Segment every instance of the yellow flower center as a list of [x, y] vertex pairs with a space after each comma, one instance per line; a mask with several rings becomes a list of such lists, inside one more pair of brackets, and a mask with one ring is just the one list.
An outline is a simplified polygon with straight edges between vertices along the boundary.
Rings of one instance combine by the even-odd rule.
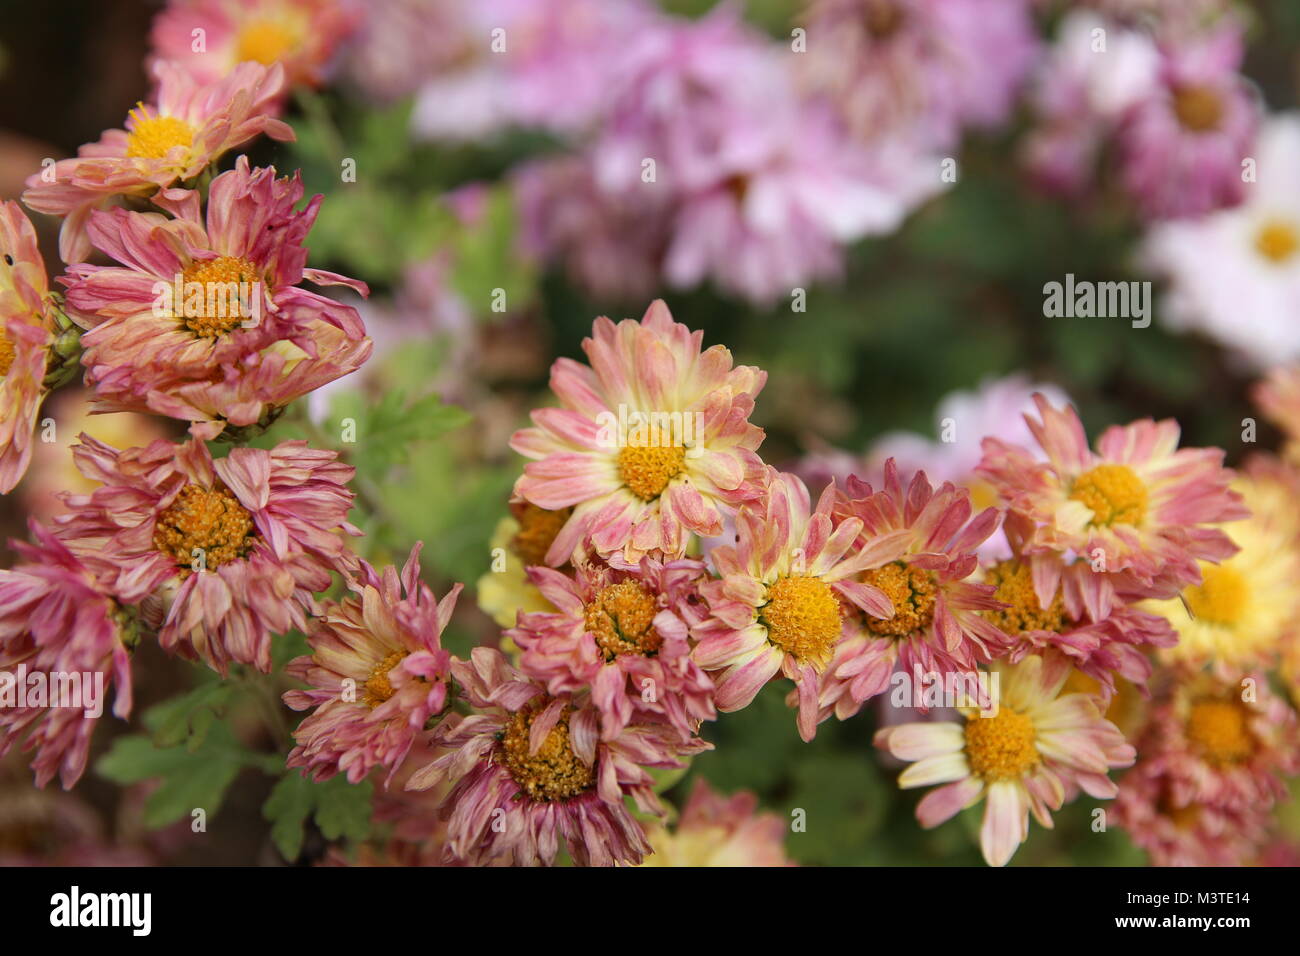
[[[221, 256], [215, 259], [194, 261], [183, 273], [183, 324], [199, 336], [214, 338], [231, 330], [250, 317], [251, 308], [246, 308], [240, 298], [243, 294], [251, 307], [252, 296], [260, 294], [260, 272], [252, 262], [243, 257]], [[191, 282], [201, 287], [202, 302], [191, 301]]]
[[672, 446], [637, 447], [627, 446], [620, 450], [617, 461], [620, 476], [625, 485], [643, 501], [652, 501], [660, 495], [672, 479], [682, 472], [685, 466], [685, 448]]
[[147, 107], [141, 104], [129, 114], [135, 119], [134, 128], [128, 135], [126, 156], [131, 158], [163, 159], [172, 148], [179, 146], [188, 148], [192, 145], [195, 131], [187, 122], [174, 117], [152, 115]]
[[1109, 526], [1116, 524], [1138, 525], [1146, 514], [1147, 492], [1142, 481], [1132, 469], [1123, 464], [1101, 464], [1080, 475], [1075, 481], [1069, 497], [1086, 505], [1093, 511], [1092, 525]]
[[1206, 132], [1216, 129], [1220, 124], [1223, 114], [1223, 101], [1213, 89], [1196, 85], [1187, 85], [1179, 88], [1175, 91], [1173, 99], [1173, 108], [1176, 118], [1185, 129], [1194, 132]]
[[543, 565], [546, 554], [559, 532], [572, 514], [573, 508], [550, 511], [526, 502], [517, 517], [519, 528], [511, 542], [512, 549], [525, 566]]
[[1006, 609], [983, 612], [985, 618], [1010, 636], [1032, 631], [1062, 632], [1072, 623], [1066, 612], [1060, 587], [1047, 610], [1041, 607], [1034, 589], [1031, 570], [1029, 566], [1013, 559], [998, 563], [989, 570], [988, 583], [996, 585], [995, 599], [1011, 605]]
[[252, 517], [229, 490], [219, 485], [211, 489], [191, 484], [185, 486], [174, 500], [157, 518], [153, 539], [155, 549], [176, 559], [182, 577], [189, 575], [196, 560], [196, 549], [202, 554], [203, 566], [210, 571], [232, 560], [243, 558], [250, 550], [255, 532]]
[[995, 781], [1021, 778], [1038, 763], [1040, 758], [1036, 747], [1034, 726], [1029, 716], [1002, 706], [994, 716], [980, 716], [976, 714], [968, 717], [964, 730], [965, 750], [973, 773], [987, 781]]
[[819, 668], [828, 661], [842, 630], [842, 608], [829, 585], [816, 576], [787, 576], [779, 579], [767, 588], [767, 603], [759, 609], [759, 621], [766, 627], [769, 641], [793, 656], [801, 663], [809, 663]]
[[874, 586], [886, 594], [893, 606], [895, 616], [885, 621], [867, 615], [866, 628], [877, 635], [902, 638], [928, 627], [933, 622], [937, 587], [933, 573], [927, 570], [914, 568], [901, 562], [895, 562], [879, 568], [862, 572], [861, 581]]
[[658, 610], [655, 596], [639, 582], [630, 580], [604, 587], [584, 609], [585, 629], [593, 634], [608, 662], [621, 655], [654, 655], [662, 644], [662, 635], [651, 625]]
[[13, 344], [6, 334], [2, 325], [0, 325], [0, 379], [8, 374], [16, 357], [16, 353]]
[[1196, 619], [1210, 623], [1225, 626], [1236, 625], [1248, 603], [1249, 587], [1246, 578], [1237, 570], [1229, 566], [1202, 565], [1202, 584], [1190, 586], [1184, 591], [1184, 600]]
[[570, 743], [568, 724], [572, 708], [566, 706], [561, 717], [552, 728], [536, 753], [530, 753], [530, 729], [533, 720], [550, 701], [543, 699], [509, 716], [500, 740], [502, 761], [512, 777], [530, 800], [544, 802], [568, 799], [591, 789], [595, 781], [594, 769], [580, 760], [574, 752]]
[[1273, 221], [1262, 226], [1256, 234], [1255, 245], [1258, 252], [1266, 258], [1275, 263], [1282, 263], [1291, 259], [1300, 247], [1300, 236], [1292, 224], [1280, 221]]
[[271, 19], [259, 19], [251, 22], [240, 31], [237, 43], [237, 62], [254, 61], [268, 66], [277, 62], [299, 45], [299, 39], [295, 32], [281, 22]]
[[389, 655], [376, 665], [370, 676], [364, 684], [362, 702], [372, 709], [389, 700], [394, 695], [395, 690], [389, 679], [389, 673], [405, 658], [406, 652], [396, 651]]
[[1206, 698], [1192, 704], [1187, 720], [1186, 731], [1189, 739], [1207, 761], [1216, 764], [1240, 763], [1250, 757], [1256, 749], [1255, 739], [1249, 725], [1250, 713], [1242, 703], [1233, 698]]

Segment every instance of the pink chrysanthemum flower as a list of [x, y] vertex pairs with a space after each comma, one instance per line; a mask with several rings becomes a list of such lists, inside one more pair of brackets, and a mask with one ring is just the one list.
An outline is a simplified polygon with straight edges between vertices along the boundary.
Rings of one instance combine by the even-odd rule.
[[899, 776], [899, 786], [908, 788], [943, 784], [920, 801], [916, 814], [923, 827], [934, 827], [983, 799], [987, 799], [980, 839], [983, 856], [990, 866], [1004, 866], [1028, 835], [1028, 817], [1031, 812], [1042, 826], [1052, 828], [1049, 811], [1061, 808], [1068, 788], [1078, 787], [1095, 798], [1112, 798], [1118, 790], [1107, 774], [1111, 768], [1132, 765], [1136, 753], [1117, 728], [1101, 716], [1098, 699], [1085, 694], [1059, 695], [1071, 670], [1062, 657], [1049, 664], [1035, 655], [1014, 666], [995, 664], [993, 669], [1001, 678], [996, 710], [961, 709], [964, 723], [909, 723], [877, 731], [875, 744], [912, 765]]
[[984, 442], [984, 457], [978, 471], [992, 483], [1002, 498], [1034, 527], [1023, 544], [1026, 554], [1055, 551], [1087, 562], [1094, 573], [1086, 578], [1084, 598], [1095, 621], [1108, 614], [1122, 589], [1170, 598], [1184, 586], [1201, 580], [1197, 560], [1219, 561], [1237, 550], [1226, 533], [1210, 525], [1244, 518], [1247, 514], [1239, 495], [1229, 489], [1233, 474], [1222, 466], [1223, 450], [1178, 448], [1179, 426], [1173, 419], [1156, 422], [1149, 419], [1106, 429], [1093, 452], [1088, 446], [1082, 424], [1073, 408], [1055, 408], [1043, 396], [1035, 396], [1040, 419], [1025, 418], [1048, 460], [1042, 461], [1027, 449], [991, 437]]
[[860, 539], [864, 522], [859, 518], [835, 516], [836, 486], [827, 486], [813, 510], [807, 487], [797, 477], [771, 470], [764, 500], [742, 507], [736, 519], [737, 544], [719, 545], [709, 555], [720, 578], [700, 585], [710, 615], [694, 627], [696, 661], [708, 671], [717, 672], [716, 706], [724, 713], [746, 708], [765, 684], [779, 673], [796, 682], [799, 731], [805, 740], [812, 740], [818, 720], [818, 686], [842, 639], [851, 608], [859, 608], [885, 619], [895, 611], [886, 591], [857, 579], [865, 570], [898, 559], [906, 547], [907, 532], [897, 531]]
[[[156, 16], [150, 33], [154, 60], [169, 61], [189, 73], [197, 83], [216, 83], [245, 61], [253, 61], [269, 67], [277, 63], [285, 70], [286, 86], [321, 85], [337, 48], [355, 27], [361, 10], [339, 0], [173, 0]], [[203, 49], [195, 50], [195, 29], [203, 30]]]
[[[37, 544], [11, 543], [21, 560], [13, 570], [0, 570], [0, 717], [0, 758], [25, 735], [24, 750], [36, 750], [33, 766], [37, 786], [44, 787], [57, 772], [65, 789], [72, 787], [85, 770], [90, 739], [104, 707], [109, 686], [115, 686], [114, 715], [127, 718], [133, 705], [128, 645], [135, 641], [134, 627], [106, 585], [110, 568], [101, 556], [76, 557], [47, 530], [34, 522], [30, 525]], [[32, 679], [39, 675], [42, 694], [37, 700]], [[55, 699], [52, 695], [70, 692], [80, 699]]]
[[107, 555], [114, 568], [113, 590], [126, 602], [147, 601], [146, 611], [159, 628], [161, 646], [202, 660], [224, 674], [232, 660], [269, 672], [271, 635], [306, 626], [305, 612], [315, 608], [313, 594], [330, 586], [332, 570], [347, 568], [351, 561], [340, 533], [360, 534], [346, 519], [352, 497], [346, 486], [355, 469], [338, 461], [336, 453], [311, 449], [302, 441], [283, 442], [269, 450], [240, 447], [214, 462], [204, 443], [193, 439], [180, 446], [160, 439], [146, 447], [119, 451], [85, 435], [73, 453], [81, 473], [103, 485], [88, 495], [66, 495], [69, 513], [59, 517], [59, 535], [75, 553]]
[[645, 556], [636, 568], [619, 568], [594, 561], [577, 563], [571, 575], [543, 567], [528, 568], [528, 576], [556, 612], [520, 613], [517, 626], [505, 633], [522, 651], [518, 665], [524, 673], [545, 683], [551, 695], [577, 694], [589, 686], [592, 700], [601, 715], [601, 737], [614, 740], [638, 713], [671, 723], [686, 741], [695, 735], [701, 721], [714, 719], [713, 682], [692, 659], [687, 624], [679, 610], [682, 601], [698, 600], [698, 585], [707, 573], [702, 562], [686, 559], [664, 562]]
[[713, 791], [701, 776], [696, 782], [676, 824], [671, 830], [660, 825], [650, 828], [649, 839], [653, 852], [641, 865], [651, 867], [772, 867], [795, 865], [787, 857], [784, 846], [787, 824], [777, 813], [756, 813], [758, 801], [753, 793], [742, 792], [726, 797]]
[[292, 690], [283, 695], [286, 703], [295, 710], [316, 709], [293, 731], [297, 745], [288, 757], [288, 767], [301, 767], [319, 781], [343, 771], [351, 783], [358, 783], [377, 766], [389, 768], [388, 783], [431, 718], [441, 713], [446, 705], [451, 656], [440, 644], [440, 636], [455, 607], [462, 585], [456, 585], [440, 603], [420, 578], [417, 543], [400, 575], [394, 566], [386, 567], [381, 575], [362, 560], [357, 575], [347, 577], [353, 595], [327, 605], [307, 635], [312, 654], [292, 661], [287, 673], [310, 685], [308, 690]]
[[285, 79], [282, 67], [243, 62], [212, 84], [199, 83], [175, 64], [159, 63], [152, 68], [158, 84], [155, 103], [133, 109], [124, 129], [107, 130], [98, 141], [81, 147], [77, 158], [63, 160], [28, 178], [23, 201], [36, 211], [65, 217], [60, 236], [60, 255], [67, 264], [83, 261], [92, 249], [86, 229], [90, 212], [107, 204], [114, 197], [147, 197], [174, 185], [190, 183], [226, 152], [263, 133], [278, 140], [293, 140], [293, 131], [273, 115]]
[[767, 374], [751, 366], [734, 366], [729, 351], [720, 345], [701, 351], [703, 335], [673, 321], [665, 302], [656, 299], [639, 322], [629, 319], [616, 324], [604, 316], [595, 320], [593, 335], [582, 342], [592, 367], [562, 358], [552, 367], [551, 386], [562, 406], [533, 411], [534, 426], [514, 433], [510, 447], [533, 460], [515, 485], [515, 494], [547, 510], [575, 509], [545, 557], [555, 567], [567, 561], [585, 538], [603, 557], [621, 552], [628, 563], [653, 550], [674, 558], [685, 553], [692, 533], [707, 537], [722, 533], [724, 516], [760, 493], [761, 463], [755, 452], [764, 432], [747, 421]]
[[48, 279], [33, 227], [16, 202], [2, 202], [0, 206], [0, 493], [8, 494], [23, 476], [31, 460], [33, 432], [41, 403], [46, 393], [45, 380], [53, 339], [47, 314], [49, 292]]
[[102, 408], [156, 412], [196, 423], [194, 433], [208, 440], [230, 425], [251, 426], [307, 391], [360, 367], [372, 348], [356, 310], [298, 285], [305, 279], [319, 285], [345, 285], [366, 296], [369, 288], [359, 280], [305, 267], [307, 252], [304, 242], [324, 198], [316, 195], [301, 212], [294, 208], [304, 195], [300, 175], [276, 179], [274, 168], [252, 170], [242, 155], [235, 167], [212, 181], [205, 219], [200, 216], [197, 192], [171, 191], [166, 200], [178, 219], [117, 209], [92, 213], [88, 230], [95, 247], [115, 258], [122, 266], [73, 265], [64, 279], [71, 316], [88, 331], [81, 338], [86, 376]]
[[868, 543], [886, 536], [901, 536], [901, 545], [890, 555], [867, 564], [858, 579], [884, 600], [884, 613], [871, 608], [866, 616], [856, 616], [823, 676], [818, 694], [819, 722], [834, 714], [842, 720], [857, 713], [863, 703], [884, 691], [897, 665], [910, 674], [974, 675], [977, 664], [988, 661], [1005, 648], [1008, 638], [981, 613], [1003, 607], [993, 596], [994, 586], [969, 579], [976, 569], [978, 549], [1000, 526], [1001, 513], [989, 507], [973, 517], [969, 492], [948, 482], [934, 489], [924, 472], [917, 472], [904, 489], [895, 461], [886, 461], [881, 491], [851, 476], [836, 506], [836, 514], [862, 522], [861, 540]]
[[476, 711], [466, 718], [453, 713], [434, 729], [433, 744], [452, 749], [410, 777], [408, 789], [424, 789], [445, 783], [452, 784], [443, 807], [448, 820], [448, 856], [471, 865], [511, 859], [517, 865], [552, 865], [562, 843], [579, 866], [639, 862], [650, 849], [643, 829], [626, 804], [629, 796], [641, 812], [662, 815], [663, 809], [653, 790], [653, 778], [646, 768], [681, 768], [677, 757], [709, 748], [702, 740], [683, 747], [672, 728], [664, 724], [632, 724], [608, 742], [599, 738], [599, 711], [585, 698], [550, 697], [543, 687], [510, 666], [498, 650], [478, 646], [469, 662], [453, 661], [453, 676]]

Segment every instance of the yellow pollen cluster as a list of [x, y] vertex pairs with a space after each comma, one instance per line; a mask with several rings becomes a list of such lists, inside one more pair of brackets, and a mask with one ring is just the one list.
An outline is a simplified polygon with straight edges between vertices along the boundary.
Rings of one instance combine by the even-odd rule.
[[406, 657], [406, 652], [396, 651], [389, 655], [377, 664], [364, 684], [362, 702], [372, 709], [389, 700], [393, 695], [395, 691], [389, 679], [389, 673]]
[[251, 22], [240, 31], [237, 43], [237, 62], [254, 61], [269, 66], [282, 59], [298, 45], [298, 39], [295, 33], [284, 24], [272, 19], [259, 19]]
[[0, 378], [6, 376], [9, 372], [16, 356], [15, 349], [11, 341], [5, 333], [3, 326], [0, 324]]
[[[201, 337], [216, 337], [236, 327], [249, 317], [240, 300], [241, 291], [246, 295], [260, 294], [260, 290], [253, 285], [261, 280], [260, 272], [255, 265], [243, 257], [223, 256], [210, 260], [195, 261], [183, 272], [186, 312], [182, 317], [185, 326]], [[188, 307], [188, 294], [190, 283], [197, 283], [202, 287], [204, 304], [198, 315], [188, 314], [195, 310]]]
[[172, 148], [178, 146], [191, 147], [195, 130], [187, 122], [174, 117], [153, 115], [142, 104], [130, 113], [135, 120], [134, 128], [128, 135], [126, 156], [132, 158], [163, 159]]
[[203, 567], [212, 570], [230, 561], [244, 557], [250, 548], [254, 530], [252, 517], [229, 490], [219, 485], [211, 489], [191, 484], [185, 486], [168, 508], [159, 515], [155, 527], [153, 542], [156, 549], [175, 558], [183, 576], [189, 575], [195, 560], [195, 548], [203, 552]]
[[593, 634], [607, 661], [612, 661], [620, 655], [639, 655], [648, 656], [656, 653], [662, 644], [662, 637], [652, 624], [658, 609], [654, 595], [638, 582], [630, 580], [604, 587], [584, 609], [585, 629]]
[[1291, 259], [1300, 248], [1300, 235], [1292, 224], [1274, 220], [1262, 226], [1256, 234], [1255, 245], [1258, 252], [1266, 258], [1275, 263], [1282, 263]]
[[1101, 464], [1080, 475], [1075, 481], [1069, 497], [1084, 504], [1093, 511], [1092, 525], [1109, 526], [1116, 524], [1138, 525], [1146, 514], [1147, 494], [1144, 483], [1130, 467], [1120, 464]]
[[505, 767], [526, 796], [532, 801], [547, 802], [572, 798], [592, 788], [595, 780], [594, 770], [578, 758], [570, 745], [568, 723], [572, 708], [566, 706], [561, 717], [550, 731], [536, 754], [530, 753], [529, 742], [532, 720], [549, 704], [549, 700], [543, 699], [511, 715], [501, 736], [501, 756]]
[[1003, 707], [993, 716], [984, 717], [976, 714], [968, 718], [964, 729], [965, 751], [973, 773], [987, 781], [1019, 779], [1038, 764], [1040, 757], [1035, 745], [1035, 733], [1032, 721], [1028, 715]]
[[996, 599], [1011, 605], [1006, 609], [983, 612], [984, 617], [1007, 634], [1015, 635], [1031, 631], [1049, 631], [1061, 634], [1072, 622], [1066, 612], [1060, 587], [1047, 610], [1041, 607], [1033, 585], [1032, 572], [1029, 566], [1013, 559], [998, 563], [989, 570], [988, 583], [997, 586]]
[[1250, 592], [1247, 579], [1234, 568], [1226, 566], [1202, 565], [1202, 584], [1188, 587], [1183, 596], [1188, 608], [1196, 619], [1204, 622], [1230, 627], [1238, 622], [1247, 606]]
[[685, 448], [675, 446], [633, 447], [628, 445], [620, 450], [617, 461], [620, 476], [624, 484], [643, 501], [651, 501], [659, 496], [671, 480], [683, 471], [685, 464]]
[[1216, 129], [1220, 124], [1223, 113], [1223, 103], [1221, 97], [1213, 90], [1202, 86], [1186, 85], [1176, 90], [1173, 97], [1173, 109], [1176, 117], [1184, 128], [1193, 132], [1206, 132]]
[[561, 529], [572, 514], [572, 507], [552, 512], [526, 502], [517, 518], [519, 529], [510, 543], [512, 549], [525, 566], [535, 566], [544, 564], [545, 555]]
[[1250, 713], [1242, 703], [1234, 698], [1207, 698], [1195, 702], [1191, 707], [1187, 718], [1186, 729], [1188, 738], [1206, 760], [1215, 764], [1239, 763], [1250, 757], [1256, 749], [1256, 742], [1249, 725]]
[[827, 662], [840, 635], [842, 626], [842, 607], [829, 586], [819, 578], [808, 576], [787, 576], [779, 579], [767, 588], [767, 603], [759, 609], [759, 620], [766, 628], [771, 642], [793, 656], [801, 663], [809, 663], [819, 668]]
[[915, 568], [901, 562], [895, 562], [879, 568], [862, 572], [861, 581], [879, 588], [890, 600], [894, 609], [894, 616], [887, 621], [868, 616], [866, 620], [866, 628], [877, 635], [901, 638], [928, 627], [933, 620], [937, 588], [933, 572]]

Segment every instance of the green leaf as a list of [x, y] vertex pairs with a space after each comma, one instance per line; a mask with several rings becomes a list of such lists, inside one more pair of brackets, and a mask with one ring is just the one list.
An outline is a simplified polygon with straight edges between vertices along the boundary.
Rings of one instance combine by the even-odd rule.
[[237, 692], [236, 686], [228, 682], [214, 681], [203, 684], [187, 693], [154, 706], [144, 716], [144, 724], [151, 732], [154, 744], [162, 749], [183, 745], [191, 752], [197, 751], [203, 744], [217, 717], [224, 715], [228, 704]]
[[326, 838], [332, 840], [343, 838], [362, 840], [369, 835], [373, 786], [368, 780], [353, 786], [341, 774], [319, 784], [292, 769], [278, 781], [263, 808], [263, 815], [272, 822], [271, 837], [277, 848], [286, 860], [294, 861], [301, 852], [305, 826], [309, 816], [313, 817]]

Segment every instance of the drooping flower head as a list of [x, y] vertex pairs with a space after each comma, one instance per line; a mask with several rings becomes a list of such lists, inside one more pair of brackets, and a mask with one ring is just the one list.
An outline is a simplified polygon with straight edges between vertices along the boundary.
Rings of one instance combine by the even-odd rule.
[[674, 826], [653, 825], [648, 834], [652, 852], [641, 865], [652, 867], [766, 867], [794, 865], [786, 855], [784, 844], [787, 824], [777, 813], [757, 813], [758, 800], [752, 793], [742, 792], [726, 797], [714, 791], [703, 777], [698, 777], [686, 804]]
[[988, 710], [962, 709], [963, 723], [905, 723], [878, 730], [874, 743], [897, 758], [913, 763], [899, 776], [899, 786], [909, 788], [942, 784], [919, 802], [916, 817], [927, 829], [986, 799], [980, 843], [987, 864], [1004, 866], [1027, 836], [1030, 812], [1041, 825], [1051, 828], [1050, 811], [1061, 808], [1068, 788], [1080, 789], [1099, 799], [1114, 797], [1118, 789], [1107, 775], [1111, 768], [1131, 765], [1136, 753], [1115, 726], [1101, 716], [1099, 700], [1083, 693], [1060, 694], [1071, 669], [1062, 656], [1048, 657], [1030, 656], [1014, 667], [997, 662], [992, 669], [1000, 675], [1000, 694], [996, 708]]
[[145, 447], [119, 451], [86, 435], [73, 453], [82, 474], [102, 484], [89, 495], [66, 495], [68, 513], [59, 517], [59, 536], [75, 554], [100, 553], [113, 564], [112, 587], [124, 602], [145, 602], [164, 648], [199, 658], [224, 674], [232, 661], [271, 670], [271, 635], [306, 626], [305, 612], [314, 608], [313, 594], [330, 586], [332, 570], [345, 569], [351, 561], [340, 533], [360, 534], [346, 519], [352, 497], [346, 486], [354, 471], [332, 452], [313, 450], [303, 441], [282, 442], [269, 451], [241, 446], [215, 462], [203, 442], [192, 439], [181, 446], [161, 439]]
[[532, 460], [516, 484], [515, 495], [551, 511], [572, 507], [574, 511], [548, 550], [545, 561], [553, 567], [565, 563], [586, 538], [602, 557], [621, 552], [628, 563], [653, 550], [671, 557], [684, 555], [692, 534], [711, 536], [721, 533], [723, 517], [759, 494], [760, 461], [755, 453], [764, 432], [747, 421], [767, 374], [751, 366], [734, 366], [728, 349], [720, 345], [702, 351], [703, 335], [673, 321], [665, 302], [655, 301], [641, 321], [596, 319], [592, 336], [582, 342], [591, 367], [561, 357], [552, 368], [551, 386], [562, 406], [533, 411], [534, 426], [515, 433], [510, 447]]
[[296, 711], [314, 708], [293, 733], [297, 744], [287, 760], [287, 767], [301, 767], [317, 781], [345, 772], [350, 783], [358, 783], [376, 767], [387, 767], [389, 782], [430, 719], [441, 713], [447, 703], [451, 656], [441, 645], [440, 636], [452, 614], [461, 588], [458, 583], [440, 602], [419, 578], [418, 543], [400, 574], [394, 566], [385, 567], [382, 574], [361, 560], [357, 574], [347, 576], [352, 596], [327, 604], [307, 634], [312, 653], [290, 663], [288, 673], [311, 686], [284, 694], [285, 702]]
[[23, 201], [36, 211], [65, 217], [60, 236], [60, 257], [69, 264], [83, 261], [92, 249], [86, 230], [90, 211], [104, 206], [115, 197], [148, 197], [163, 189], [192, 182], [223, 154], [263, 133], [278, 140], [293, 140], [293, 130], [273, 116], [284, 82], [284, 70], [278, 65], [266, 67], [258, 63], [242, 63], [216, 81], [200, 84], [178, 65], [161, 62], [152, 67], [158, 85], [155, 100], [132, 111], [124, 129], [107, 130], [98, 141], [81, 147], [77, 158], [62, 160], [28, 179]]

